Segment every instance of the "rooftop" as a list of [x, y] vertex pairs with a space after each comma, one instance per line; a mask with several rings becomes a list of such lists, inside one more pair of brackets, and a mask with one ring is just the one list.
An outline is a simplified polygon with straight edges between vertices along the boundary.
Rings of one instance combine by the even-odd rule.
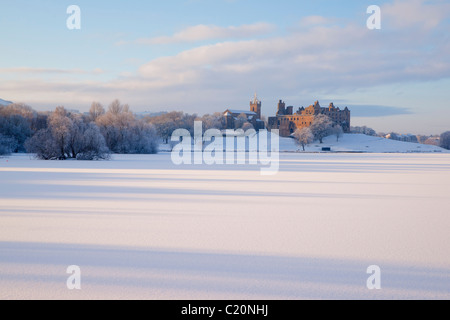
[[229, 112], [233, 114], [237, 114], [239, 115], [243, 113], [243, 114], [250, 115], [256, 115], [256, 113], [251, 111], [241, 110], [240, 110], [229, 109], [225, 111], [228, 112]]

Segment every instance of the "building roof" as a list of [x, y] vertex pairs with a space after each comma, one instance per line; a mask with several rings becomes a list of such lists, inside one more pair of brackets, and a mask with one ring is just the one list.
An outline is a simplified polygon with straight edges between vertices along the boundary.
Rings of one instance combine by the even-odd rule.
[[255, 112], [242, 110], [227, 109], [224, 113], [229, 112], [233, 114], [237, 114], [239, 115], [243, 113], [244, 114], [253, 116], [257, 114]]

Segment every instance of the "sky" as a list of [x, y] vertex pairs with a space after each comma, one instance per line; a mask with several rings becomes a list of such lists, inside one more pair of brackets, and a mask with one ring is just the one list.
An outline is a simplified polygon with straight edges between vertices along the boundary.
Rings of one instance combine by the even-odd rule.
[[[450, 1], [442, 0], [350, 0], [346, 1], [230, 0], [104, 1], [66, 0], [0, 0], [0, 99], [25, 103], [37, 110], [51, 110], [60, 105], [86, 113], [94, 100], [106, 106], [116, 98], [130, 105], [134, 112], [182, 111], [199, 115], [233, 109], [247, 109], [256, 91], [266, 117], [274, 116], [279, 99], [296, 108], [313, 104], [317, 99], [323, 107], [332, 102], [339, 107], [348, 106], [352, 112], [352, 126], [368, 125], [378, 131], [423, 134], [439, 134], [450, 129], [450, 34]], [[372, 4], [380, 7], [381, 29], [369, 30], [366, 22], [371, 16], [366, 9]], [[80, 29], [69, 29], [67, 7], [77, 5], [80, 9]]]

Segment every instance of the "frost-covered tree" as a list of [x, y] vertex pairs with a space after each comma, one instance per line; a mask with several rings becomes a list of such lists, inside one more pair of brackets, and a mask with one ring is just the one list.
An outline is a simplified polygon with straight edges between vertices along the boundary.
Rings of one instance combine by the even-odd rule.
[[127, 142], [127, 130], [133, 125], [135, 118], [133, 114], [129, 110], [125, 111], [126, 107], [120, 104], [120, 103], [117, 99], [111, 103], [107, 112], [99, 117], [96, 122], [100, 129], [105, 139], [107, 145], [110, 150], [115, 153], [127, 153], [129, 140]]
[[145, 119], [146, 122], [152, 124], [155, 128], [160, 138], [166, 143], [168, 143], [173, 132], [177, 129], [185, 129], [189, 131], [193, 136], [194, 126], [194, 121], [198, 119], [196, 114], [191, 115], [180, 112], [170, 112], [154, 117], [149, 117]]
[[244, 124], [248, 122], [248, 118], [246, 114], [245, 113], [241, 113], [237, 118], [235, 121], [235, 129], [241, 129], [244, 125]]
[[448, 131], [444, 133], [440, 136], [440, 145], [442, 148], [449, 149], [450, 151], [450, 131]]
[[320, 115], [316, 116], [310, 128], [316, 140], [319, 140], [320, 143], [323, 143], [323, 138], [324, 138], [330, 135], [332, 131], [332, 123], [331, 119], [327, 116], [322, 114], [318, 114]]
[[337, 142], [339, 142], [339, 139], [343, 136], [344, 132], [343, 128], [339, 125], [335, 125], [332, 129], [333, 134], [336, 136]]
[[70, 117], [71, 123], [69, 129], [69, 134], [67, 138], [68, 139], [67, 144], [67, 148], [66, 152], [68, 153], [70, 158], [77, 158], [78, 153], [80, 152], [83, 146], [83, 135], [87, 124], [83, 121], [81, 117], [76, 116], [74, 117]]
[[48, 126], [51, 132], [56, 144], [58, 151], [60, 160], [65, 160], [68, 156], [66, 152], [69, 145], [71, 135], [72, 131], [73, 121], [68, 117], [68, 113], [64, 107], [57, 107], [55, 111], [50, 115], [48, 122]]
[[160, 116], [150, 120], [149, 123], [154, 125], [157, 131], [159, 136], [162, 138], [165, 143], [169, 143], [168, 142], [173, 132], [178, 128], [177, 123], [177, 122], [171, 119], [167, 116]]
[[57, 160], [61, 158], [61, 151], [56, 142], [53, 136], [51, 129], [47, 128], [48, 129], [41, 129], [34, 135], [25, 142], [25, 147], [28, 153], [34, 153], [38, 159], [47, 160]]
[[364, 135], [373, 136], [377, 136], [377, 132], [373, 129], [366, 126], [361, 126], [363, 127], [356, 126], [358, 127], [351, 127], [351, 133], [364, 134]]
[[146, 123], [142, 121], [136, 121], [136, 122], [129, 132], [130, 137], [129, 138], [131, 142], [131, 147], [128, 151], [129, 153], [142, 154], [157, 154], [159, 147], [159, 139], [156, 130], [153, 125]]
[[106, 145], [105, 140], [98, 127], [96, 124], [91, 122], [87, 124], [82, 125], [82, 131], [80, 131], [80, 138], [82, 142], [79, 144], [79, 148], [77, 153], [75, 157], [78, 160], [94, 160], [109, 159], [109, 150]]
[[220, 130], [224, 129], [224, 126], [223, 117], [221, 113], [214, 113], [213, 115], [207, 114], [196, 120], [201, 121], [202, 121], [204, 130], [214, 129], [218, 129]]
[[254, 129], [254, 126], [249, 122], [245, 122], [243, 126], [242, 125], [242, 130], [245, 131], [249, 130]]
[[15, 151], [17, 147], [18, 143], [16, 139], [11, 137], [3, 136], [5, 135], [0, 134], [0, 156], [4, 155], [8, 155]]
[[314, 136], [310, 128], [305, 128], [299, 129], [296, 130], [293, 135], [297, 143], [302, 146], [303, 151], [305, 151], [305, 148], [306, 146], [314, 141]]
[[22, 104], [12, 104], [5, 107], [0, 107], [0, 132], [3, 136], [8, 137], [16, 141], [14, 150], [11, 152], [21, 152], [25, 151], [24, 146], [24, 142], [31, 136], [33, 132], [32, 127], [33, 122], [36, 117], [36, 113], [29, 106]]
[[26, 141], [25, 146], [27, 152], [34, 153], [39, 159], [48, 160], [64, 160], [68, 158], [83, 160], [90, 160], [107, 159], [110, 154], [103, 137], [95, 123], [88, 123], [80, 116], [75, 116], [68, 113], [64, 107], [59, 107], [48, 117], [48, 128], [39, 130], [35, 135]]
[[98, 127], [94, 122], [85, 122], [83, 117], [77, 116], [71, 116], [72, 124], [70, 128], [70, 134], [66, 152], [70, 158], [81, 160], [96, 160], [109, 158], [109, 149], [107, 148], [105, 140]]
[[183, 114], [180, 125], [178, 128], [182, 128], [188, 130], [193, 137], [194, 134], [194, 123], [198, 117], [197, 114]]
[[100, 130], [104, 137], [107, 146], [112, 152], [122, 154], [130, 154], [134, 153], [141, 154], [157, 153], [158, 149], [159, 139], [156, 133], [154, 126], [136, 118], [127, 105], [121, 105], [119, 101], [115, 100], [109, 107], [109, 111], [97, 118], [96, 122], [100, 129]]

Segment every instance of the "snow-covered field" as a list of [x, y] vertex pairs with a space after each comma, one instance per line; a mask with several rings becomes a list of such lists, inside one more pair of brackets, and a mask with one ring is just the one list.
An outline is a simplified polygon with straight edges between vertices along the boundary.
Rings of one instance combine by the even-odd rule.
[[[309, 145], [305, 148], [307, 152], [320, 152], [323, 147], [330, 147], [333, 152], [354, 152], [377, 153], [448, 153], [448, 150], [435, 146], [391, 140], [379, 137], [374, 137], [361, 134], [345, 134], [337, 141], [336, 136], [330, 136], [325, 138], [322, 145], [316, 142]], [[280, 151], [300, 151], [302, 148], [297, 145], [293, 139], [289, 138], [280, 138]]]
[[[261, 176], [259, 166], [173, 166], [168, 153], [146, 156], [114, 156], [112, 161], [90, 162], [48, 162], [33, 160], [25, 154], [0, 159], [0, 299], [299, 299], [303, 298], [320, 299], [450, 299], [450, 154], [281, 154], [280, 172], [273, 176]], [[82, 290], [69, 291], [66, 287], [68, 265], [81, 266]], [[380, 265], [382, 290], [367, 290], [367, 269], [369, 265]]]
[[[312, 143], [305, 147], [305, 153], [313, 153], [322, 152], [322, 148], [327, 147], [331, 148], [331, 152], [346, 152], [369, 153], [449, 153], [449, 151], [440, 147], [429, 145], [391, 140], [379, 137], [368, 136], [361, 134], [345, 134], [337, 141], [336, 136], [330, 136], [323, 139], [323, 144], [316, 142]], [[282, 152], [303, 152], [302, 147], [297, 144], [293, 138], [288, 138], [280, 137], [279, 142], [279, 150]], [[163, 151], [170, 151], [172, 147], [164, 144], [159, 147]], [[246, 151], [249, 151], [248, 142], [246, 146]], [[270, 132], [269, 136], [268, 140], [270, 140]], [[224, 139], [224, 141], [224, 147], [226, 144]]]

